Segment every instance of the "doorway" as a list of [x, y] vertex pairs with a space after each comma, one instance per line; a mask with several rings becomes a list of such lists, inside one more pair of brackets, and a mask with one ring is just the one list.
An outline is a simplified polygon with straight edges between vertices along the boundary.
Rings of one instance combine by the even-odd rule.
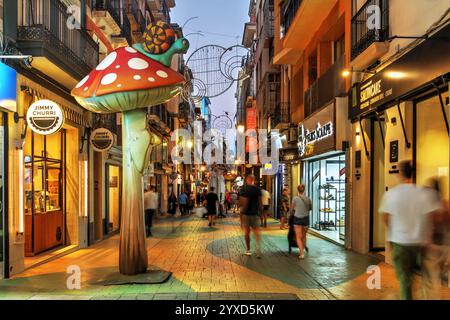
[[120, 229], [121, 209], [121, 182], [120, 167], [116, 165], [107, 164], [106, 167], [106, 195], [105, 193], [106, 199], [105, 198], [106, 208], [104, 224], [104, 236], [117, 233]]
[[25, 256], [31, 257], [60, 246], [65, 245], [66, 241], [65, 180], [65, 129], [59, 132], [48, 136], [39, 135], [33, 132], [27, 135], [24, 147], [24, 195], [25, 203], [24, 207], [25, 221]]
[[387, 129], [385, 119], [386, 115], [383, 113], [381, 116], [372, 118], [371, 127], [373, 140], [371, 154], [372, 154], [371, 169], [372, 180], [371, 187], [371, 193], [372, 197], [370, 219], [370, 251], [385, 251], [386, 233], [383, 218], [378, 209], [380, 207], [383, 195], [386, 191], [385, 170], [386, 166], [385, 165], [386, 158], [385, 153], [385, 134]]
[[7, 267], [6, 254], [6, 236], [7, 232], [6, 228], [7, 224], [6, 209], [6, 199], [7, 195], [5, 191], [6, 185], [6, 173], [5, 175], [7, 169], [5, 161], [6, 157], [5, 151], [6, 149], [5, 143], [6, 139], [5, 132], [6, 125], [4, 119], [6, 119], [6, 114], [0, 111], [0, 279], [4, 277], [8, 277], [8, 271], [5, 265], [5, 263]]

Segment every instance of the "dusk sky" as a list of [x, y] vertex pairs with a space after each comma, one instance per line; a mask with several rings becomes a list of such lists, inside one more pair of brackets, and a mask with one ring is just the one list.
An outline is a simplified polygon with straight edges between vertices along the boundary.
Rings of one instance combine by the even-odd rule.
[[[189, 52], [185, 57], [186, 61], [195, 50], [206, 45], [219, 45], [227, 48], [234, 45], [242, 43], [242, 37], [245, 23], [249, 21], [248, 12], [249, 4], [249, 0], [176, 0], [176, 6], [171, 13], [172, 22], [177, 23], [181, 26], [191, 17], [198, 17], [187, 24], [184, 30], [184, 34], [194, 33], [200, 31], [205, 36], [194, 35], [187, 36], [192, 46]], [[236, 102], [235, 98], [236, 86], [236, 82], [225, 94], [212, 99], [212, 113], [217, 116], [223, 114], [223, 111], [228, 111], [234, 117], [236, 110]]]

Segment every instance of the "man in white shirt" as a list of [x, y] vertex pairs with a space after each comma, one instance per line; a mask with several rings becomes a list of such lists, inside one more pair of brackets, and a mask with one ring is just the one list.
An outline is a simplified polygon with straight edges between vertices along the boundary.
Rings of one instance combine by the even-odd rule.
[[422, 248], [429, 240], [429, 236], [427, 233], [431, 218], [430, 214], [440, 209], [440, 204], [431, 197], [430, 192], [413, 184], [414, 169], [410, 160], [400, 163], [400, 172], [402, 179], [402, 183], [388, 191], [384, 196], [379, 211], [384, 215], [384, 219], [387, 229], [387, 240], [392, 244], [392, 257], [394, 266], [400, 285], [400, 294], [402, 300], [412, 300], [412, 287], [414, 267], [419, 259]]
[[267, 228], [267, 218], [270, 206], [271, 195], [265, 188], [261, 190], [262, 196], [261, 198], [262, 202], [263, 208], [261, 216], [261, 227]]
[[152, 232], [151, 232], [153, 216], [158, 208], [158, 195], [155, 191], [155, 187], [154, 186], [150, 186], [150, 188], [145, 192], [144, 197], [145, 220], [146, 230], [146, 236], [148, 237], [152, 236]]

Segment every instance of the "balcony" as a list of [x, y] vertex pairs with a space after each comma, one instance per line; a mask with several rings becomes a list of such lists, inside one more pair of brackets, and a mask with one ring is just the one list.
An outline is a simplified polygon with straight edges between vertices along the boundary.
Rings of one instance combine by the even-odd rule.
[[125, 46], [129, 46], [133, 44], [132, 35], [132, 28], [125, 9], [123, 9], [122, 22], [119, 34], [111, 36], [112, 43], [115, 48], [117, 48]]
[[275, 54], [274, 61], [275, 64], [294, 64], [310, 42], [323, 22], [329, 15], [338, 2], [338, 0], [287, 0], [279, 7], [280, 23], [280, 36], [282, 43], [282, 47], [280, 51]]
[[283, 127], [288, 127], [290, 126], [291, 118], [291, 110], [290, 103], [288, 102], [280, 102], [274, 111], [271, 115], [271, 127], [274, 129], [280, 129]]
[[54, 79], [63, 85], [67, 88], [71, 88], [75, 85], [99, 63], [99, 47], [85, 30], [73, 28], [74, 29], [67, 28], [66, 21], [68, 21], [67, 7], [61, 2], [57, 0], [20, 0], [20, 7], [21, 13], [18, 20], [18, 33], [17, 46], [22, 53], [32, 55], [34, 59], [32, 65], [33, 67]]
[[345, 65], [345, 54], [331, 66], [309, 89], [304, 96], [304, 106], [305, 118], [306, 118], [330, 102], [337, 97], [341, 97], [346, 95], [346, 89], [345, 80], [342, 76], [342, 71]]
[[[387, 42], [389, 35], [389, 0], [368, 0], [357, 12], [352, 19], [351, 24], [352, 39], [351, 58], [353, 67], [360, 70], [365, 69], [388, 52], [389, 46]], [[375, 6], [381, 9], [381, 19], [380, 28], [369, 28], [368, 22], [373, 13], [368, 14], [368, 8], [371, 6]]]
[[91, 7], [94, 21], [100, 28], [104, 30], [105, 34], [120, 34], [121, 30], [121, 21], [120, 0], [91, 0]]
[[138, 0], [125, 0], [125, 7], [126, 13], [131, 24], [132, 30], [133, 32], [138, 30], [139, 29], [140, 31], [140, 19], [141, 11], [139, 5]]

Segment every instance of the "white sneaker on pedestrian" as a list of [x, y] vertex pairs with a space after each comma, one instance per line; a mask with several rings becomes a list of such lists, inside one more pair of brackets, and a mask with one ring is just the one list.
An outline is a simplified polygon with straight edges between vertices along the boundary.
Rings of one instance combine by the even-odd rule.
[[299, 259], [302, 260], [306, 257], [304, 256], [306, 255], [302, 254], [300, 256], [299, 254]]
[[246, 251], [245, 255], [248, 256], [252, 256], [252, 253], [250, 251]]

